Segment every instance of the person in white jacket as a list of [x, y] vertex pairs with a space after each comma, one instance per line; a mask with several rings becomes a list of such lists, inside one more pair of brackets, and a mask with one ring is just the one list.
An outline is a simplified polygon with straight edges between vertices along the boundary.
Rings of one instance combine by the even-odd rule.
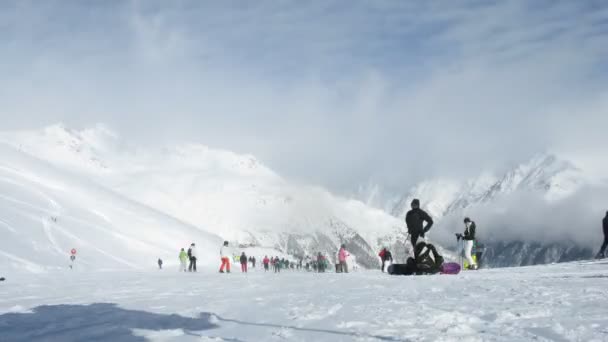
[[188, 251], [188, 256], [190, 261], [189, 268], [188, 267], [189, 272], [195, 272], [197, 271], [196, 267], [197, 255], [196, 248], [194, 243], [192, 243]]
[[224, 270], [225, 268], [227, 273], [230, 273], [231, 262], [230, 260], [231, 252], [228, 241], [224, 241], [224, 243], [220, 250], [221, 262], [221, 266], [219, 272], [224, 274]]

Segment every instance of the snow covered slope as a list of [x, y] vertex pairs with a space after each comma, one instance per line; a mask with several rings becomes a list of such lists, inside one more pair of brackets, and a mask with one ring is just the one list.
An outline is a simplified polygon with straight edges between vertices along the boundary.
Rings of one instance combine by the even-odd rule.
[[462, 272], [455, 276], [389, 276], [373, 270], [346, 274], [291, 272], [276, 274], [253, 271], [247, 274], [181, 273], [170, 270], [143, 272], [58, 272], [41, 275], [11, 274], [0, 286], [0, 329], [3, 341], [251, 341], [596, 341], [606, 341], [608, 337], [606, 310], [608, 262], [591, 262]]
[[201, 265], [216, 263], [215, 251], [221, 241], [219, 237], [202, 231], [143, 205], [132, 201], [65, 170], [61, 170], [4, 144], [0, 144], [0, 246], [0, 270], [25, 269], [34, 272], [39, 272], [68, 267], [71, 248], [77, 249], [76, 267], [81, 268], [141, 269], [153, 267], [160, 256], [168, 265], [175, 264], [179, 248], [186, 247], [193, 241], [199, 244]]
[[381, 244], [404, 226], [401, 220], [357, 201], [338, 197], [321, 188], [291, 184], [253, 157], [193, 144], [180, 144], [156, 148], [141, 148], [131, 145], [102, 125], [79, 131], [56, 125], [37, 131], [11, 132], [0, 134], [1, 140], [30, 155], [43, 159], [59, 168], [81, 175], [133, 200], [179, 219], [204, 231], [231, 241], [236, 245], [270, 248], [297, 256], [314, 255], [319, 251], [333, 258], [340, 244], [344, 243], [362, 266], [377, 267], [378, 261], [376, 255]]

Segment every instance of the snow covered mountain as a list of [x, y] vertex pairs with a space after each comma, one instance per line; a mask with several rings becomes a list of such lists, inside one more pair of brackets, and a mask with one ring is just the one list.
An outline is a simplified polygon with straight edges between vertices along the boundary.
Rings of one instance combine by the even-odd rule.
[[265, 248], [269, 252], [285, 253], [297, 256], [314, 255], [320, 251], [333, 259], [340, 244], [344, 243], [362, 267], [377, 267], [376, 250], [402, 228], [402, 222], [380, 210], [372, 208], [358, 201], [335, 196], [320, 188], [290, 184], [251, 155], [241, 155], [196, 144], [180, 144], [158, 148], [141, 148], [131, 145], [102, 125], [82, 130], [71, 130], [61, 125], [55, 125], [39, 131], [8, 132], [0, 134], [0, 141], [29, 156], [46, 161], [55, 167], [96, 183], [100, 188], [104, 188], [196, 227], [202, 232], [228, 240], [241, 247]]
[[[516, 266], [585, 259], [592, 255], [591, 248], [595, 248], [593, 236], [599, 234], [598, 224], [593, 222], [594, 216], [598, 223], [603, 214], [601, 202], [587, 203], [579, 209], [580, 204], [570, 204], [574, 199], [579, 200], [588, 189], [588, 181], [583, 171], [570, 162], [551, 154], [540, 154], [516, 167], [499, 177], [485, 173], [474, 179], [463, 181], [448, 179], [429, 180], [416, 185], [391, 208], [390, 213], [399, 218], [404, 217], [413, 198], [421, 199], [423, 206], [438, 222], [432, 235], [444, 245], [455, 245], [454, 233], [462, 230], [462, 217], [471, 216], [478, 221], [478, 235], [487, 247], [484, 260], [487, 266]], [[577, 227], [577, 233], [573, 234], [572, 227]], [[563, 220], [556, 219], [563, 216]]]
[[45, 162], [27, 155], [0, 143], [0, 233], [0, 269], [23, 270], [37, 272], [68, 267], [71, 250], [75, 249], [77, 253], [75, 266], [84, 269], [124, 269], [135, 270], [153, 267], [159, 257], [169, 265], [176, 264], [175, 260], [180, 248], [187, 247], [193, 240], [198, 244], [200, 265], [204, 266], [215, 262], [215, 253], [211, 253], [221, 240], [219, 236], [201, 231], [190, 225], [103, 188], [73, 173], [58, 169]]

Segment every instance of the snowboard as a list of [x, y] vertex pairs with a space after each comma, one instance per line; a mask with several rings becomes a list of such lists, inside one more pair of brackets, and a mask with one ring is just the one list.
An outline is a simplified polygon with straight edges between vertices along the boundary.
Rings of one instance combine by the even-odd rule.
[[392, 264], [387, 267], [387, 273], [391, 275], [411, 275], [412, 273], [411, 269], [409, 268], [407, 264]]
[[452, 274], [454, 275], [459, 273], [461, 269], [461, 267], [459, 263], [456, 263], [451, 262], [447, 263], [443, 263], [441, 269], [440, 273], [443, 274]]

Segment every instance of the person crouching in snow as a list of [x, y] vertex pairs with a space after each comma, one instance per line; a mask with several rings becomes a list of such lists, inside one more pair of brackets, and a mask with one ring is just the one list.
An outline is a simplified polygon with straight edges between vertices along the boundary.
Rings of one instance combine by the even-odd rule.
[[185, 272], [187, 271], [187, 267], [188, 255], [185, 251], [184, 248], [181, 248], [181, 250], [179, 254], [180, 266], [180, 272]]
[[224, 243], [220, 250], [221, 261], [222, 263], [219, 271], [220, 273], [224, 273], [224, 269], [226, 268], [226, 272], [230, 274], [230, 256], [231, 252], [230, 250], [228, 241], [224, 241]]
[[351, 255], [346, 251], [344, 243], [342, 244], [338, 254], [340, 267], [340, 272], [344, 273], [348, 273], [348, 271], [347, 258]]
[[386, 248], [383, 248], [379, 254], [379, 256], [381, 259], [382, 262], [381, 269], [383, 273], [385, 270], [385, 266], [387, 263], [387, 261], [389, 265], [391, 264], [393, 260], [391, 252], [385, 247]]
[[471, 254], [475, 238], [476, 226], [475, 222], [470, 220], [467, 216], [464, 220], [465, 228], [464, 234], [463, 234], [465, 258], [467, 259], [469, 265], [469, 269], [477, 269], [477, 264], [473, 259]]
[[245, 256], [245, 252], [242, 252], [241, 256], [240, 257], [241, 269], [243, 273], [247, 273], [247, 266], [248, 260], [246, 254]]

